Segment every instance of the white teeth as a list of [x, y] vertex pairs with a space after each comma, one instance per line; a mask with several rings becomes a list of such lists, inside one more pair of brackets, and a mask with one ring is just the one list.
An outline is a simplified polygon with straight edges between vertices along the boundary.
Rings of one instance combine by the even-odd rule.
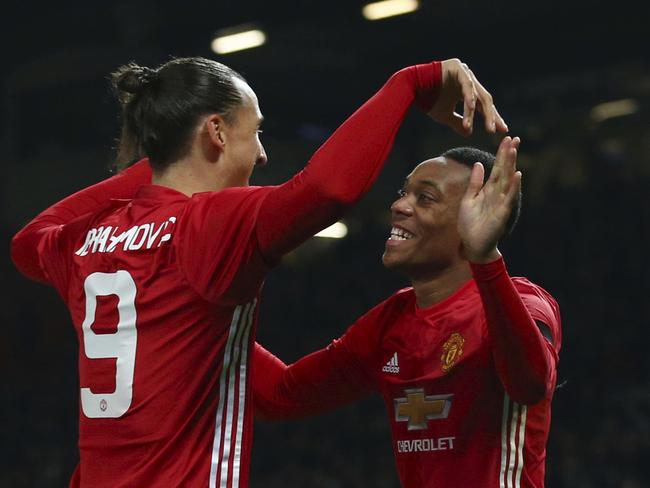
[[407, 231], [403, 229], [392, 227], [389, 239], [394, 240], [406, 240], [410, 239], [414, 237], [414, 235]]

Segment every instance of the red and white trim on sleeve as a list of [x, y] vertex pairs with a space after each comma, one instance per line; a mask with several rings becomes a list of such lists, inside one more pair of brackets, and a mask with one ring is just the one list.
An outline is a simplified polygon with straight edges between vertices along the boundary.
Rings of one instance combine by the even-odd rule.
[[[220, 488], [237, 488], [239, 484], [241, 465], [242, 437], [244, 424], [246, 393], [246, 381], [249, 340], [257, 299], [247, 304], [235, 308], [225, 349], [219, 387], [219, 400], [216, 417], [214, 439], [209, 484], [209, 488], [217, 488], [217, 480]], [[235, 401], [238, 402], [235, 410]]]
[[512, 401], [506, 393], [504, 397], [501, 440], [501, 463], [499, 479], [499, 484], [500, 488], [520, 488], [520, 484], [521, 476], [524, 464], [523, 453], [523, 449], [525, 438], [525, 434], [527, 410], [527, 406]]

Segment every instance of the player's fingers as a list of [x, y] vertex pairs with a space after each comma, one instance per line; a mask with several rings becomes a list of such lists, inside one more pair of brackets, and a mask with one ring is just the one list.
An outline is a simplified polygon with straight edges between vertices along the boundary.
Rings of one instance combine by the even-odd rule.
[[507, 125], [505, 121], [499, 113], [495, 106], [494, 109], [496, 116], [496, 130], [501, 133], [507, 133], [509, 130]]
[[512, 175], [516, 170], [516, 165], [518, 153], [518, 148], [521, 142], [519, 137], [514, 137], [511, 142], [510, 148], [506, 155], [503, 167], [503, 174], [505, 178], [509, 178], [509, 175]]
[[510, 186], [507, 193], [505, 198], [505, 202], [508, 207], [512, 207], [517, 197], [520, 192], [522, 177], [521, 171], [516, 171], [512, 176], [510, 180]]
[[493, 133], [498, 132], [503, 133], [507, 133], [509, 129], [505, 121], [496, 108], [493, 98], [489, 91], [484, 87], [472, 72], [473, 79], [477, 90], [478, 97], [477, 110], [484, 115], [485, 126], [488, 133]]
[[503, 159], [503, 163], [500, 168], [500, 173], [498, 181], [495, 183], [495, 187], [498, 192], [502, 194], [507, 194], [509, 191], [511, 180], [516, 168], [515, 169], [517, 155], [517, 151], [513, 146], [513, 142], [512, 140], [510, 146], [507, 150]]
[[508, 151], [511, 148], [512, 138], [509, 136], [504, 137], [499, 146], [496, 155], [495, 161], [488, 181], [492, 184], [496, 184], [500, 178], [503, 172], [503, 168], [506, 160]]
[[458, 80], [461, 85], [464, 109], [463, 110], [463, 122], [466, 128], [471, 132], [473, 126], [473, 122], [477, 99], [476, 89], [470, 71], [465, 64], [462, 64], [462, 68], [458, 72]]
[[481, 190], [483, 186], [484, 178], [484, 167], [480, 162], [476, 162], [473, 166], [470, 174], [469, 183], [465, 194], [465, 198], [472, 198], [476, 197]]
[[498, 114], [494, 105], [492, 96], [482, 85], [470, 69], [477, 95], [477, 109], [481, 111], [484, 117], [484, 122], [487, 133], [495, 133], [497, 129], [496, 120]]
[[463, 124], [469, 136], [473, 131], [473, 125], [474, 111], [465, 104], [464, 105], [463, 120]]

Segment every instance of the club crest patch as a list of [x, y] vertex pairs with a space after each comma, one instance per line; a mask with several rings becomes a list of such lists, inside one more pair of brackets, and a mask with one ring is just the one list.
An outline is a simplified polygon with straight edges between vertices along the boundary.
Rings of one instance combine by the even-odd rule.
[[464, 338], [458, 333], [453, 333], [443, 346], [443, 353], [441, 357], [441, 368], [443, 373], [447, 373], [455, 364], [462, 355], [463, 354]]

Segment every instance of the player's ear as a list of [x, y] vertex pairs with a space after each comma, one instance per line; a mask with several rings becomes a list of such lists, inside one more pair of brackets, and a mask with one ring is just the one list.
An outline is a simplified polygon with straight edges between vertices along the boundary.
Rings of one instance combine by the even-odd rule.
[[204, 122], [206, 131], [210, 141], [213, 145], [221, 150], [225, 148], [226, 143], [225, 122], [223, 118], [217, 114], [212, 114], [206, 118]]

